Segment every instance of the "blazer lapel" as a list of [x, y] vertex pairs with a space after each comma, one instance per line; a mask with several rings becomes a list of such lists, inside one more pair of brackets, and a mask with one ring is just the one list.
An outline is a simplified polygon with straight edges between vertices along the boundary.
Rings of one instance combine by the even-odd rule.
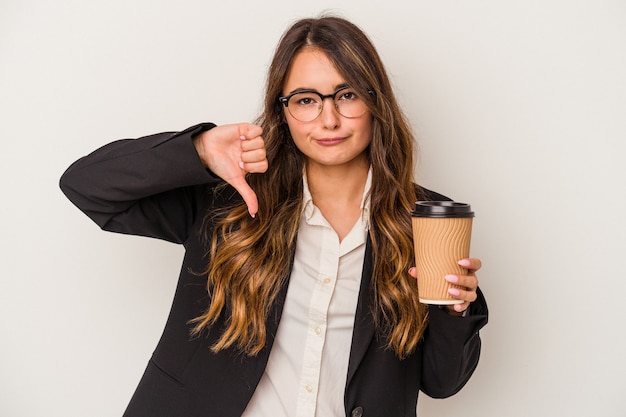
[[355, 317], [351, 349], [348, 368], [347, 384], [348, 386], [365, 354], [375, 333], [375, 327], [372, 312], [373, 291], [370, 283], [372, 279], [372, 268], [373, 260], [371, 239], [368, 233], [363, 269], [360, 287], [359, 296]]

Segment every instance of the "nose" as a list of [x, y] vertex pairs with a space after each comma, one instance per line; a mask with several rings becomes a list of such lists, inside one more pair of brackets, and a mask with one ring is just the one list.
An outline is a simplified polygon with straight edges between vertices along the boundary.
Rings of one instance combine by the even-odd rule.
[[327, 97], [324, 101], [321, 112], [319, 117], [322, 123], [326, 128], [331, 129], [337, 128], [340, 124], [340, 119], [341, 117], [336, 107], [335, 102], [331, 97]]

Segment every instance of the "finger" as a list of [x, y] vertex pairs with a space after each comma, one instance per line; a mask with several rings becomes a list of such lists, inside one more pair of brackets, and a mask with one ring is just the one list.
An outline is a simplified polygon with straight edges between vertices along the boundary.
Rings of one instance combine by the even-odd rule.
[[458, 264], [464, 268], [465, 268], [471, 273], [473, 273], [477, 271], [482, 267], [482, 263], [480, 259], [476, 258], [466, 258], [459, 261], [458, 260]]
[[262, 134], [262, 129], [260, 126], [247, 123], [242, 123], [238, 125], [240, 139], [244, 140], [248, 140], [256, 138]]
[[470, 303], [468, 302], [461, 302], [463, 303], [459, 303], [445, 306], [447, 311], [453, 315], [458, 316], [462, 315], [457, 313], [462, 313], [468, 308], [469, 308]]
[[452, 287], [454, 288], [448, 288], [448, 293], [453, 297], [457, 299], [462, 300], [466, 302], [472, 302], [476, 300], [477, 296], [476, 291], [468, 291], [461, 288]]
[[[262, 173], [267, 171], [268, 165], [266, 151], [263, 138], [260, 135], [250, 139], [241, 136], [241, 154], [240, 156], [241, 160], [240, 167], [247, 172]], [[260, 133], [261, 129], [259, 128], [254, 131]]]
[[247, 163], [267, 162], [265, 148], [259, 148], [251, 150], [243, 150], [240, 156], [242, 162]]
[[230, 183], [237, 191], [242, 197], [248, 208], [250, 215], [254, 218], [258, 211], [258, 201], [257, 197], [255, 193], [246, 181], [244, 177], [232, 179]]
[[249, 139], [244, 137], [246, 139], [241, 141], [241, 147], [242, 151], [247, 152], [245, 151], [261, 150], [265, 151], [265, 146], [263, 138], [259, 136], [252, 138]]
[[459, 286], [464, 287], [470, 290], [474, 290], [477, 288], [479, 283], [478, 278], [474, 275], [455, 275], [451, 274], [445, 276], [444, 279], [450, 283]]
[[267, 160], [262, 160], [264, 161], [256, 162], [240, 162], [239, 166], [242, 169], [246, 172], [255, 173], [263, 173], [267, 171], [268, 165]]
[[469, 302], [465, 302], [463, 303], [455, 304], [453, 305], [453, 309], [457, 312], [461, 313], [467, 309], [467, 307], [468, 309], [470, 304]]

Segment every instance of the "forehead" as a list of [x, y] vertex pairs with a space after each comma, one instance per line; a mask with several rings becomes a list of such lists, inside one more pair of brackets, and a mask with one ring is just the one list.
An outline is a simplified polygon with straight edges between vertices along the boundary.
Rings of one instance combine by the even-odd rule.
[[305, 48], [296, 54], [287, 73], [283, 87], [283, 93], [287, 94], [297, 89], [314, 89], [321, 92], [326, 93], [334, 91], [340, 85], [345, 84], [345, 79], [337, 70], [326, 54], [317, 48]]

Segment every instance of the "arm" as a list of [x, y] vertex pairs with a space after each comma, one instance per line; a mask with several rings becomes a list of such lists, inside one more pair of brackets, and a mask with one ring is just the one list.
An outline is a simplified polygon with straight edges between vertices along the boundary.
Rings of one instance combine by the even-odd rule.
[[[443, 278], [461, 288], [450, 288], [449, 292], [454, 298], [461, 299], [463, 303], [447, 306], [428, 305], [428, 327], [425, 332], [423, 340], [423, 360], [421, 384], [421, 391], [434, 398], [444, 398], [455, 394], [467, 383], [478, 363], [481, 346], [479, 331], [488, 321], [488, 308], [484, 297], [478, 286], [478, 280], [475, 273], [481, 268], [481, 261], [475, 257], [459, 260], [460, 265], [467, 269], [467, 275], [448, 275]], [[409, 274], [415, 277], [416, 273], [415, 268], [410, 268]]]
[[208, 198], [207, 184], [225, 181], [241, 194], [252, 215], [256, 214], [257, 206], [256, 194], [245, 181], [246, 172], [263, 172], [268, 169], [261, 127], [245, 123], [220, 126], [204, 123], [178, 133], [164, 133], [137, 139], [120, 140], [109, 144], [80, 159], [67, 169], [60, 181], [61, 188], [68, 198], [104, 230], [159, 238], [178, 243], [185, 242], [191, 226], [195, 221], [202, 201]]
[[61, 177], [60, 184], [62, 190], [73, 203], [103, 229], [109, 231], [155, 237], [178, 243], [185, 241], [187, 231], [195, 220], [198, 201], [204, 194], [202, 184], [220, 181], [205, 169], [194, 147], [192, 138], [215, 126], [211, 124], [202, 124], [177, 133], [162, 133], [138, 139], [120, 140], [106, 145], [72, 164]]
[[444, 398], [455, 394], [466, 384], [478, 364], [481, 346], [479, 331], [488, 321], [488, 308], [482, 292], [478, 288], [476, 301], [470, 304], [465, 317], [455, 317], [437, 306], [429, 305], [429, 325], [424, 336], [423, 353], [422, 383], [421, 390], [432, 398]]

